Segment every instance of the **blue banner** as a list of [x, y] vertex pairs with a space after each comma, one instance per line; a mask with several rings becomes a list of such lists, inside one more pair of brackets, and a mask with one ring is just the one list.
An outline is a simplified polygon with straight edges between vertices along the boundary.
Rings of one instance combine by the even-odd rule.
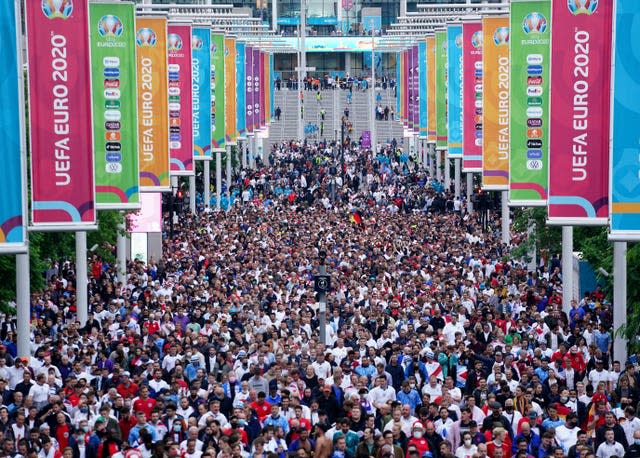
[[639, 241], [640, 237], [640, 147], [638, 140], [638, 126], [640, 122], [640, 107], [637, 102], [640, 98], [640, 56], [635, 45], [640, 39], [640, 23], [638, 19], [640, 12], [640, 3], [636, 0], [617, 0], [615, 11], [615, 49], [613, 82], [614, 86], [612, 142], [610, 168], [611, 172], [610, 179], [611, 186], [610, 207], [610, 238], [620, 240]]
[[396, 85], [395, 83], [396, 91], [396, 106], [395, 113], [396, 119], [400, 120], [401, 102], [401, 53], [396, 53]]
[[13, 0], [6, 0], [0, 3], [0, 34], [4, 41], [0, 49], [0, 64], [4, 70], [0, 76], [0, 94], [3, 102], [0, 106], [0, 128], [4, 133], [3, 148], [0, 148], [0, 163], [2, 163], [3, 191], [0, 195], [0, 253], [11, 253], [22, 252], [26, 250], [25, 242], [24, 197], [23, 190], [25, 186], [23, 182], [22, 155], [22, 138], [24, 134], [22, 123], [23, 112], [20, 108], [24, 103], [22, 95], [22, 71], [18, 49], [16, 20], [17, 2]]
[[427, 61], [426, 41], [424, 40], [418, 44], [419, 92], [419, 137], [423, 139], [427, 139]]
[[192, 111], [194, 155], [194, 159], [211, 159], [211, 118], [212, 114], [211, 109], [211, 81], [210, 28], [193, 27], [192, 30]]
[[269, 60], [269, 66], [270, 72], [269, 70], [270, 78], [269, 86], [270, 96], [270, 108], [269, 119], [272, 121], [275, 117], [275, 89], [274, 91], [275, 83], [274, 60], [274, 56], [273, 52], [268, 54]]
[[246, 83], [245, 80], [246, 76], [245, 71], [245, 44], [238, 41], [236, 45], [236, 89], [237, 101], [236, 108], [237, 118], [236, 116], [238, 137], [242, 139], [246, 139], [246, 106], [245, 87]]
[[447, 151], [448, 157], [457, 158], [462, 158], [462, 67], [462, 25], [449, 25], [447, 28], [447, 93], [447, 122], [448, 138]]

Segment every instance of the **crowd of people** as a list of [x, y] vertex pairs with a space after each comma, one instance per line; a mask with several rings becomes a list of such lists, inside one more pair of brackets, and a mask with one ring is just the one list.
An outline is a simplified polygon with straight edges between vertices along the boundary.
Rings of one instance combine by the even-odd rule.
[[[173, 237], [164, 239], [163, 258], [128, 262], [126, 282], [119, 284], [113, 264], [95, 257], [91, 265], [88, 322], [76, 322], [73, 264], [53, 265], [45, 291], [32, 295], [31, 356], [16, 355], [15, 323], [5, 316], [0, 331], [0, 457], [31, 458], [183, 457], [188, 458], [578, 458], [640, 458], [640, 377], [637, 354], [627, 361], [617, 361], [612, 353], [612, 307], [598, 289], [572, 304], [568, 314], [562, 308], [560, 260], [554, 255], [533, 271], [510, 253], [524, 235], [512, 233], [512, 244], [501, 243], [499, 214], [491, 214], [488, 224], [429, 176], [423, 167], [391, 145], [377, 155], [351, 144], [342, 157], [336, 145], [288, 143], [274, 146], [269, 164], [236, 173], [233, 184], [241, 196], [227, 212], [182, 213]], [[323, 332], [314, 279], [321, 265], [330, 277]]]

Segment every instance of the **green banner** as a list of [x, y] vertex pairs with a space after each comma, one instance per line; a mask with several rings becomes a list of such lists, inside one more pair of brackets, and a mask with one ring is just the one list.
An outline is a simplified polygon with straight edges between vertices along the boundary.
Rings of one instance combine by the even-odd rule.
[[511, 144], [509, 196], [510, 204], [518, 206], [546, 206], [548, 183], [549, 120], [550, 41], [551, 29], [549, 0], [512, 0], [510, 20], [511, 38], [510, 96], [511, 102], [510, 125]]
[[446, 31], [439, 31], [435, 33], [436, 39], [436, 147], [441, 148], [446, 148], [448, 139], [447, 132], [447, 64], [447, 36]]
[[139, 169], [137, 139], [137, 99], [135, 45], [135, 7], [133, 3], [118, 2], [96, 3], [91, 2], [89, 8], [93, 121], [96, 197], [97, 209], [132, 209], [139, 208]]
[[225, 94], [224, 73], [225, 56], [224, 35], [220, 34], [211, 34], [211, 76], [212, 82], [211, 86], [212, 96], [212, 151], [225, 151], [225, 107], [224, 102]]

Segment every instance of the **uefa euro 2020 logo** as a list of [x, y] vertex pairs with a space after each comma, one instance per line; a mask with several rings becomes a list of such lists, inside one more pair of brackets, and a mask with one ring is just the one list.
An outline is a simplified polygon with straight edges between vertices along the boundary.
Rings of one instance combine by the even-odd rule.
[[537, 33], [541, 34], [545, 32], [547, 28], [547, 20], [544, 15], [538, 12], [534, 12], [527, 14], [524, 19], [522, 25], [523, 29], [526, 34]]
[[589, 15], [593, 14], [596, 10], [598, 6], [598, 0], [567, 0], [567, 5], [570, 12], [574, 15], [584, 14]]
[[500, 27], [495, 30], [493, 37], [496, 46], [505, 45], [509, 44], [510, 32], [509, 27]]
[[474, 32], [471, 38], [471, 43], [474, 48], [481, 48], [483, 43], [483, 36], [481, 31], [477, 31], [475, 32]]
[[169, 51], [178, 51], [182, 49], [183, 45], [183, 43], [181, 37], [177, 34], [173, 33], [168, 35], [168, 47]]
[[199, 50], [201, 49], [203, 45], [203, 41], [202, 38], [196, 35], [192, 35], [192, 42], [191, 40], [193, 50]]
[[157, 37], [155, 33], [152, 29], [148, 28], [142, 28], [137, 31], [136, 37], [136, 44], [141, 47], [154, 47], [157, 41]]
[[73, 8], [73, 0], [42, 0], [41, 5], [42, 10], [45, 16], [50, 19], [67, 19], [72, 14]]
[[102, 16], [98, 23], [98, 31], [101, 37], [118, 37], [122, 35], [123, 31], [123, 25], [121, 21], [117, 16], [113, 15], [106, 15]]
[[455, 38], [455, 43], [457, 48], [461, 49], [462, 48], [463, 40], [462, 34], [458, 34]]

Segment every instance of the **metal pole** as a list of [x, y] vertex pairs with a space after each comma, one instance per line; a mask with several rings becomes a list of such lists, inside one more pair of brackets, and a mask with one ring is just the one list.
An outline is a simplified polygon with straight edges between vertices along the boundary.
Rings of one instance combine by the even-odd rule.
[[[86, 324], [88, 315], [88, 302], [87, 285], [88, 281], [87, 266], [87, 236], [85, 231], [77, 231], [75, 234], [76, 256], [76, 297], [77, 319], [82, 327]], [[118, 250], [118, 256], [120, 253]]]
[[304, 126], [302, 97], [304, 88], [303, 83], [303, 79], [306, 75], [306, 53], [305, 47], [306, 25], [306, 0], [300, 0], [300, 15], [299, 38], [298, 69], [298, 112], [297, 116], [298, 122], [298, 138], [301, 142], [304, 138]]
[[231, 146], [227, 145], [226, 148], [227, 159], [226, 162], [226, 185], [227, 189], [226, 192], [229, 208], [230, 208], [231, 191], [232, 171], [231, 153], [232, 149]]
[[508, 191], [501, 191], [501, 223], [502, 243], [506, 244], [510, 243], [510, 216], [508, 202]]
[[245, 147], [245, 141], [239, 140], [238, 139], [238, 144], [240, 155], [240, 159], [242, 169], [246, 168], [246, 164]]
[[448, 156], [446, 150], [444, 153], [444, 185], [446, 192], [450, 191], [451, 184], [450, 169], [450, 159]]
[[30, 357], [31, 340], [30, 329], [30, 282], [29, 253], [16, 254], [16, 296], [17, 322], [16, 326], [17, 336], [17, 357]]
[[455, 157], [454, 162], [454, 193], [456, 198], [459, 198], [461, 194], [461, 159]]
[[[322, 344], [326, 346], [326, 293], [322, 291], [318, 293], [319, 298], [319, 312], [318, 316], [319, 320], [319, 330], [320, 340]], [[322, 276], [322, 275], [326, 275], [326, 268], [324, 264], [320, 264], [318, 268], [318, 274]]]
[[219, 210], [221, 209], [221, 199], [222, 177], [222, 151], [215, 151], [216, 157], [216, 209]]
[[563, 311], [568, 315], [571, 309], [571, 301], [573, 298], [573, 226], [562, 226], [562, 276], [563, 298]]
[[430, 178], [431, 176], [432, 180], [437, 172], [436, 170], [437, 170], [435, 162], [435, 156], [434, 158], [436, 151], [434, 146], [432, 143], [428, 143], [427, 146], [428, 163]]
[[370, 124], [371, 128], [371, 144], [373, 153], [377, 153], [377, 140], [376, 117], [376, 111], [377, 109], [375, 101], [375, 85], [376, 81], [375, 70], [375, 44], [374, 21], [372, 18], [371, 23], [371, 91], [370, 96], [371, 106], [370, 115], [372, 120]]
[[190, 212], [193, 214], [197, 213], [196, 212], [196, 178], [194, 174], [193, 176], [189, 176], [189, 200]]
[[437, 181], [442, 182], [443, 171], [442, 170], [442, 150], [435, 148], [436, 162], [436, 177]]
[[205, 208], [210, 206], [211, 195], [210, 194], [211, 177], [210, 174], [210, 161], [205, 159], [204, 164], [204, 200]]
[[[120, 212], [121, 219], [118, 226], [117, 245], [117, 260], [118, 269], [117, 271], [118, 279], [124, 286], [126, 283], [126, 238], [124, 234], [125, 230], [124, 212]], [[86, 240], [85, 245], [86, 247]]]
[[277, 28], [278, 10], [278, 4], [277, 0], [272, 0], [272, 30], [275, 34], [277, 32]]
[[472, 201], [473, 189], [473, 173], [467, 173], [466, 176], [466, 185], [467, 189], [466, 193], [467, 199], [467, 212], [469, 213], [473, 212], [473, 205]]
[[[627, 317], [627, 242], [613, 242], [614, 253], [613, 254], [613, 271], [614, 279], [613, 284], [614, 288], [613, 295], [613, 326], [614, 332], [626, 323]], [[625, 339], [621, 338], [614, 338], [613, 353], [614, 359], [620, 361], [623, 366], [627, 358], [627, 343]]]

